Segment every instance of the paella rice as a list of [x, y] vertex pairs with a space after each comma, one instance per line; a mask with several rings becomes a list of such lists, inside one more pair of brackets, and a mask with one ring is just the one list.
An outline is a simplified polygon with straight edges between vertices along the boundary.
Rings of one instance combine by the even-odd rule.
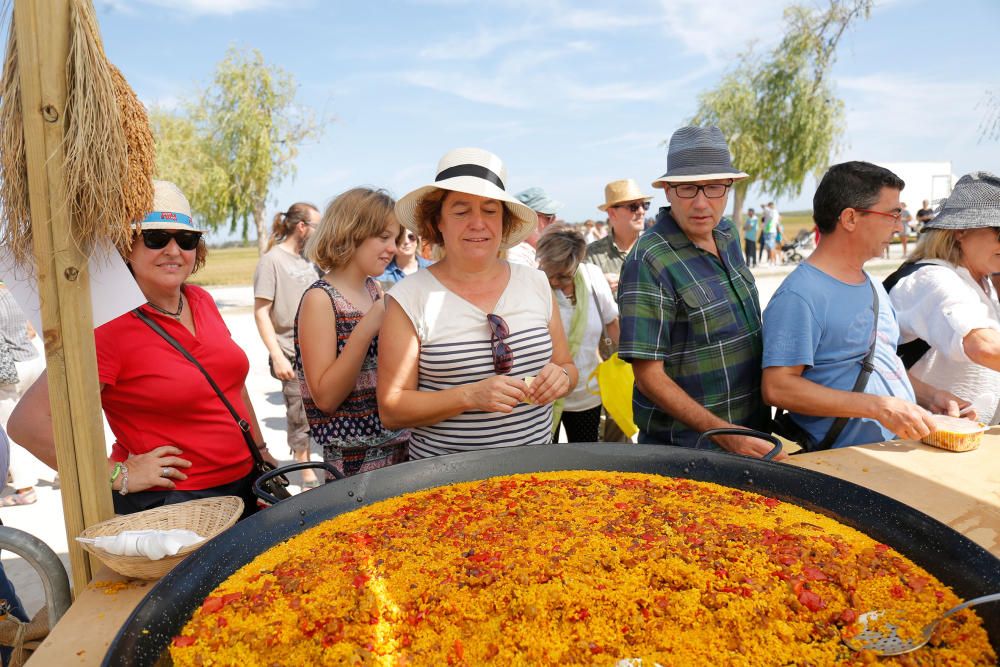
[[[209, 595], [169, 648], [177, 666], [349, 664], [370, 665], [590, 664], [693, 665], [799, 665], [862, 664], [877, 661], [872, 654], [851, 652], [840, 639], [858, 633], [857, 616], [870, 609], [900, 609], [913, 622], [899, 633], [917, 633], [919, 626], [960, 601], [951, 590], [896, 551], [832, 519], [779, 500], [714, 484], [645, 474], [577, 471], [507, 476], [410, 493], [335, 517], [265, 552], [230, 577]], [[881, 664], [934, 665], [992, 665], [997, 661], [978, 616], [966, 609], [943, 622], [926, 648]]]

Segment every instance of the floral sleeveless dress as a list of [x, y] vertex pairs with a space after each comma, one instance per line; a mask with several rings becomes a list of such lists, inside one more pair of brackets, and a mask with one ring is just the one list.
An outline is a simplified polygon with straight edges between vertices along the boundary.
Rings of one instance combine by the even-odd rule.
[[[376, 374], [378, 335], [371, 341], [353, 390], [332, 414], [325, 413], [316, 406], [305, 380], [302, 366], [297, 312], [294, 329], [295, 358], [294, 366], [300, 385], [311, 438], [324, 451], [324, 459], [348, 476], [384, 467], [407, 460], [409, 432], [385, 429], [379, 419], [376, 395]], [[328, 296], [336, 317], [337, 351], [339, 356], [363, 313], [352, 304], [333, 286], [321, 278], [307, 289], [322, 289]], [[366, 286], [373, 299], [378, 298], [378, 290], [374, 279], [368, 277]]]

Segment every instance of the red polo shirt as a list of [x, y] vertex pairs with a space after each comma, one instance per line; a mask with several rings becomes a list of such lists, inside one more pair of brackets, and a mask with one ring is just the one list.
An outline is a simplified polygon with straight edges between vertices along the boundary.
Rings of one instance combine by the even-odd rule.
[[[183, 490], [203, 489], [233, 482], [250, 473], [251, 456], [237, 424], [201, 372], [133, 313], [129, 312], [97, 328], [95, 332], [99, 380], [105, 385], [102, 394], [102, 405], [109, 424], [116, 437], [111, 459], [122, 462], [130, 455], [144, 454], [162, 445], [172, 445], [183, 451], [182, 457], [193, 462], [184, 481], [175, 481], [177, 488]], [[211, 296], [197, 286], [183, 286], [194, 321], [197, 336], [191, 334], [181, 323], [144, 305], [142, 310], [156, 321], [195, 357], [209, 373], [238, 413], [245, 419], [250, 418], [241, 394], [249, 368], [247, 356], [233, 340]]]

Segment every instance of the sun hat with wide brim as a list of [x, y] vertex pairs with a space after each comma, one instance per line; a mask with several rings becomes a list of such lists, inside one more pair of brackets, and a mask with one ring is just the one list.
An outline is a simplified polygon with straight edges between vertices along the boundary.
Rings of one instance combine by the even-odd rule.
[[960, 178], [934, 218], [923, 225], [923, 229], [970, 229], [988, 227], [1000, 227], [1000, 177], [984, 170], [964, 175]]
[[154, 189], [153, 208], [143, 219], [135, 224], [138, 229], [145, 230], [183, 230], [201, 232], [206, 231], [195, 226], [191, 213], [191, 207], [186, 197], [174, 183], [168, 181], [154, 180], [153, 185]]
[[714, 126], [706, 127], [687, 126], [677, 130], [670, 139], [668, 150], [668, 165], [667, 172], [659, 178], [652, 182], [652, 187], [665, 189], [668, 184], [692, 182], [703, 180], [728, 179], [741, 180], [749, 176], [733, 166], [727, 143], [720, 129]]
[[415, 218], [416, 209], [425, 196], [438, 189], [465, 193], [497, 200], [503, 203], [512, 216], [513, 221], [507, 236], [501, 243], [501, 248], [506, 249], [517, 245], [538, 228], [538, 219], [535, 211], [507, 193], [505, 187], [507, 176], [506, 169], [499, 157], [488, 151], [477, 148], [457, 148], [446, 153], [439, 162], [434, 183], [417, 188], [398, 200], [395, 206], [395, 214], [400, 224], [415, 233], [420, 233]]
[[651, 200], [652, 196], [642, 193], [639, 188], [637, 182], [632, 179], [624, 179], [608, 183], [605, 187], [605, 202], [597, 207], [600, 211], [607, 211], [607, 209], [623, 202], [628, 202], [642, 200]]

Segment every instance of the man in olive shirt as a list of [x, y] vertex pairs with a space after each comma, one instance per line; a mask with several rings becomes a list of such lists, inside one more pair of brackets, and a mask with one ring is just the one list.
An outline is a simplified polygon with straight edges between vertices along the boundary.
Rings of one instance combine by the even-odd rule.
[[649, 208], [652, 197], [642, 193], [634, 179], [625, 179], [608, 183], [605, 188], [605, 203], [597, 207], [608, 214], [610, 229], [606, 236], [588, 245], [587, 250], [587, 261], [600, 267], [608, 281], [613, 295], [617, 298], [619, 275], [626, 256], [633, 246], [644, 228], [645, 214]]

